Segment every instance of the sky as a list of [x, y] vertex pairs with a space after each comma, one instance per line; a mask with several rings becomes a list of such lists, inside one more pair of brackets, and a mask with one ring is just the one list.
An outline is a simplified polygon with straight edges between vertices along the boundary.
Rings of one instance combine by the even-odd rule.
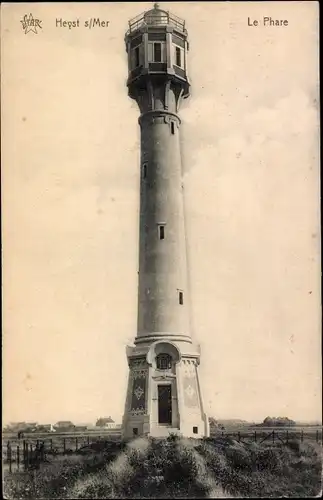
[[[109, 415], [121, 423], [128, 373], [125, 348], [136, 336], [139, 202], [139, 109], [126, 93], [127, 61], [123, 36], [129, 19], [152, 7], [152, 3], [149, 2], [2, 4], [2, 104], [3, 374], [3, 422], [28, 420], [48, 423], [60, 420], [95, 422], [98, 417]], [[189, 64], [191, 95], [180, 111], [189, 272], [192, 301], [192, 334], [201, 347], [200, 375], [206, 410], [210, 416], [261, 421], [267, 416], [286, 416], [299, 420], [321, 419], [321, 358], [318, 61], [318, 4], [314, 2], [161, 2], [159, 6], [186, 20], [190, 43]], [[38, 34], [24, 33], [20, 20], [28, 13], [43, 21]], [[263, 27], [262, 16], [288, 20], [288, 27]], [[84, 28], [84, 22], [93, 16], [109, 22], [108, 27]], [[71, 29], [56, 27], [56, 19], [80, 20], [80, 27]], [[248, 18], [259, 20], [259, 27], [248, 27]]]

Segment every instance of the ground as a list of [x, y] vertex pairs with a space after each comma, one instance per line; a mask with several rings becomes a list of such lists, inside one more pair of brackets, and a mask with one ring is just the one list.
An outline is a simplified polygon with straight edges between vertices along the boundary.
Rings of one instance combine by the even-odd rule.
[[116, 443], [107, 442], [89, 446], [77, 454], [53, 457], [48, 464], [43, 464], [39, 470], [26, 473], [5, 474], [4, 489], [5, 497], [9, 499], [66, 498], [189, 498], [280, 497], [316, 497], [321, 491], [322, 447], [314, 443], [291, 440], [288, 445], [281, 443], [266, 443], [240, 442], [228, 437], [199, 440], [180, 438], [171, 435], [168, 439], [155, 439], [139, 438], [127, 443], [122, 442]]

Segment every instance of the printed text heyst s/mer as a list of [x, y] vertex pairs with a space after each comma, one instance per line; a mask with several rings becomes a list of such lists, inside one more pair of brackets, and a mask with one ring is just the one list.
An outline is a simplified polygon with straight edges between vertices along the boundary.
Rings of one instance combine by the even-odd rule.
[[83, 27], [90, 29], [99, 27], [103, 28], [107, 28], [109, 25], [109, 21], [103, 20], [99, 18], [91, 18], [84, 21], [80, 21], [80, 19], [69, 20], [65, 20], [61, 18], [56, 18], [56, 27], [61, 28], [66, 28], [70, 30], [74, 28], [78, 28]]

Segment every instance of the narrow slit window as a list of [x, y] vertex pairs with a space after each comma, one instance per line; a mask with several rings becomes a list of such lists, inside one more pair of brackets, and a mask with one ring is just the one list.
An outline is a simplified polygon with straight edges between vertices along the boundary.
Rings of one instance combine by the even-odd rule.
[[181, 51], [179, 47], [176, 47], [176, 65], [180, 67], [181, 67]]
[[160, 225], [159, 228], [159, 239], [161, 240], [165, 239], [165, 227], [164, 225]]
[[136, 47], [134, 50], [134, 57], [135, 55], [134, 59], [135, 67], [138, 67], [140, 63], [139, 52], [139, 47]]
[[143, 178], [146, 179], [147, 175], [147, 165], [145, 162], [143, 165]]
[[181, 291], [179, 291], [179, 304], [182, 305], [183, 305], [183, 292]]
[[171, 134], [174, 135], [175, 133], [175, 125], [174, 121], [171, 121]]
[[154, 62], [160, 62], [162, 61], [161, 52], [161, 43], [154, 43]]

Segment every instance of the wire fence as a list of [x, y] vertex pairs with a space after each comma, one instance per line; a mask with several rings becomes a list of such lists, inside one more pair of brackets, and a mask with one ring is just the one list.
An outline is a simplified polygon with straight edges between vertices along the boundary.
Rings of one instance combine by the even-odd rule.
[[260, 444], [266, 441], [275, 444], [275, 442], [280, 442], [287, 445], [290, 441], [295, 440], [302, 442], [306, 440], [314, 441], [319, 444], [322, 444], [322, 430], [310, 431], [306, 431], [302, 430], [298, 431], [288, 430], [279, 430], [263, 431], [259, 430], [249, 431], [239, 431], [235, 432], [225, 431], [216, 430], [211, 430], [210, 435], [211, 439], [219, 436], [232, 438], [240, 442], [248, 442], [252, 441]]
[[77, 436], [61, 437], [42, 439], [25, 439], [22, 441], [13, 439], [3, 443], [2, 452], [3, 463], [6, 471], [10, 472], [20, 471], [39, 468], [41, 463], [50, 462], [53, 457], [59, 455], [69, 455], [83, 452], [90, 447], [93, 443], [97, 444], [101, 442], [112, 441], [120, 436], [109, 437], [105, 436], [88, 436]]
[[[3, 443], [2, 456], [4, 469], [10, 473], [18, 471], [23, 471], [39, 468], [42, 463], [49, 462], [56, 455], [68, 455], [85, 452], [91, 445], [109, 442], [121, 439], [121, 434], [116, 434], [113, 436], [97, 436], [84, 435], [48, 438], [42, 439], [29, 438], [22, 441], [13, 439]], [[265, 432], [260, 430], [229, 432], [230, 431], [212, 430], [210, 439], [221, 437], [231, 438], [242, 443], [247, 443], [254, 442], [260, 444], [264, 443], [271, 444], [280, 443], [285, 446], [296, 440], [300, 442], [309, 441], [315, 442], [322, 445], [322, 430], [311, 431], [274, 430]]]

